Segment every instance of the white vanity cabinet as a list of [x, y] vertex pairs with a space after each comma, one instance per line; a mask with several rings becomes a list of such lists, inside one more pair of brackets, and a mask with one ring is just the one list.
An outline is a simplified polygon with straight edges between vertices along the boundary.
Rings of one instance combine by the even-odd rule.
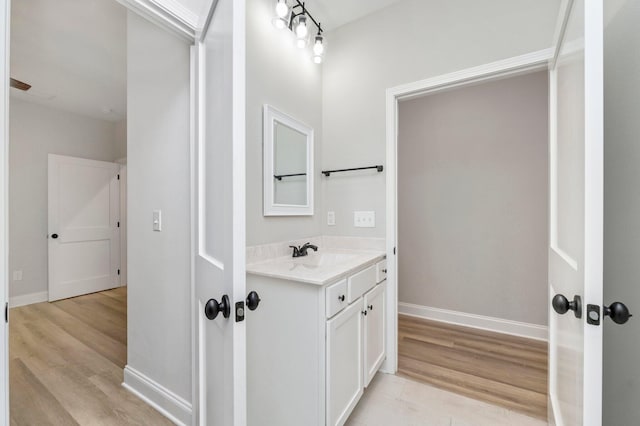
[[321, 426], [340, 426], [344, 424], [361, 397], [364, 390], [385, 359], [385, 295], [384, 277], [380, 280], [381, 260], [367, 263], [350, 270], [347, 276], [342, 276], [320, 285], [252, 274], [247, 274], [247, 291], [257, 291], [262, 299], [258, 309], [246, 315], [247, 337], [247, 418], [249, 426], [275, 425], [282, 426], [316, 425]]

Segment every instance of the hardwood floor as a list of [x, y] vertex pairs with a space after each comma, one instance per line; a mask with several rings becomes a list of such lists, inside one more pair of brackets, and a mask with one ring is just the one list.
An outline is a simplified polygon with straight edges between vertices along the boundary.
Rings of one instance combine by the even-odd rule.
[[400, 315], [399, 320], [399, 374], [434, 386], [542, 419], [547, 417], [547, 346], [545, 342], [512, 336]]
[[172, 425], [170, 421], [121, 386], [127, 353], [127, 335], [126, 287], [50, 303], [46, 302], [10, 309], [10, 414], [12, 426], [55, 425]]

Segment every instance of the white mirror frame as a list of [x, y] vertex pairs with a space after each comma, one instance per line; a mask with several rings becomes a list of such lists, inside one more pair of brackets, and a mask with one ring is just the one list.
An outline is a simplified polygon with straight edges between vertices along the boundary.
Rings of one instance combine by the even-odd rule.
[[[314, 215], [314, 131], [311, 127], [276, 109], [272, 105], [265, 104], [263, 114], [263, 193], [264, 197], [263, 204], [263, 212], [264, 216], [309, 216]], [[307, 201], [305, 205], [275, 204], [274, 199], [275, 190], [274, 167], [274, 124], [275, 120], [305, 135], [307, 143], [307, 189], [306, 193], [307, 197]]]

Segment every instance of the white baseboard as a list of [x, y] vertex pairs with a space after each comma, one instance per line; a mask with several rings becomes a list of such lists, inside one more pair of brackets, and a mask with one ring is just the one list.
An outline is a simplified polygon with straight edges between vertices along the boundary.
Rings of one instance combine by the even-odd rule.
[[432, 320], [475, 328], [501, 333], [519, 336], [539, 340], [548, 341], [548, 327], [539, 325], [520, 322], [485, 316], [465, 313], [461, 312], [399, 302], [398, 305], [398, 313], [407, 315]]
[[180, 397], [133, 368], [127, 365], [124, 370], [124, 381], [121, 385], [140, 398], [177, 425], [191, 425], [192, 421], [192, 405]]
[[9, 306], [10, 308], [22, 306], [48, 301], [48, 291], [41, 292], [31, 293], [12, 297], [9, 298]]

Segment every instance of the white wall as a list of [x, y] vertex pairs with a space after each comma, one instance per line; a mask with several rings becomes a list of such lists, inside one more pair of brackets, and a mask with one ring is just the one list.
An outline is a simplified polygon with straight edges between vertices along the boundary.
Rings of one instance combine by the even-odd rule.
[[604, 305], [617, 301], [625, 303], [634, 316], [625, 325], [617, 325], [604, 316], [603, 388], [603, 424], [628, 425], [637, 423], [640, 416], [640, 369], [637, 361], [640, 357], [640, 340], [636, 339], [640, 332], [640, 286], [637, 281], [640, 274], [640, 227], [637, 222], [640, 215], [640, 193], [637, 186], [640, 181], [640, 121], [638, 117], [640, 106], [640, 34], [637, 27], [640, 21], [640, 0], [606, 0], [605, 5], [606, 21], [604, 43], [604, 96], [605, 102], [604, 143]]
[[[127, 106], [128, 236], [128, 368], [132, 369], [164, 387], [174, 395], [187, 401], [191, 401], [191, 376], [190, 227], [190, 45], [129, 11], [127, 22], [127, 77], [128, 85]], [[159, 232], [152, 231], [152, 212], [155, 208], [162, 210], [163, 230]], [[139, 382], [127, 382], [131, 375], [125, 375], [125, 383], [137, 388]]]
[[[327, 57], [323, 69], [323, 133], [322, 166], [329, 169], [385, 164], [385, 90], [394, 86], [550, 47], [556, 20], [559, 0], [406, 0], [328, 33]], [[336, 212], [336, 226], [324, 228], [327, 234], [385, 237], [385, 175], [374, 171], [337, 175], [320, 179], [324, 182], [323, 217], [331, 210]], [[377, 228], [353, 228], [353, 210], [375, 210]]]
[[[308, 58], [308, 49], [299, 50], [292, 43], [289, 31], [279, 31], [270, 23], [274, 13], [273, 0], [249, 0], [247, 6], [247, 110], [246, 114], [247, 126], [246, 135], [247, 169], [247, 245], [251, 245], [296, 239], [321, 234], [321, 214], [322, 196], [320, 188], [320, 150], [323, 142], [322, 131], [322, 70]], [[315, 159], [315, 214], [311, 216], [289, 217], [263, 217], [263, 190], [262, 109], [265, 102], [303, 122], [314, 129]]]
[[548, 177], [548, 72], [544, 71], [461, 88], [399, 103], [398, 118], [398, 289], [400, 302], [539, 325], [547, 324]]
[[[48, 154], [57, 154], [104, 161], [114, 161], [116, 157], [114, 140], [115, 136], [115, 127], [114, 123], [47, 107], [11, 98], [10, 105], [10, 153], [9, 157], [10, 179], [9, 195], [10, 245], [9, 259], [10, 269], [10, 296], [14, 297], [29, 294], [46, 292], [48, 287], [48, 268], [47, 219], [48, 189], [47, 182]], [[13, 272], [17, 270], [21, 270], [24, 278], [20, 281], [13, 281]]]

